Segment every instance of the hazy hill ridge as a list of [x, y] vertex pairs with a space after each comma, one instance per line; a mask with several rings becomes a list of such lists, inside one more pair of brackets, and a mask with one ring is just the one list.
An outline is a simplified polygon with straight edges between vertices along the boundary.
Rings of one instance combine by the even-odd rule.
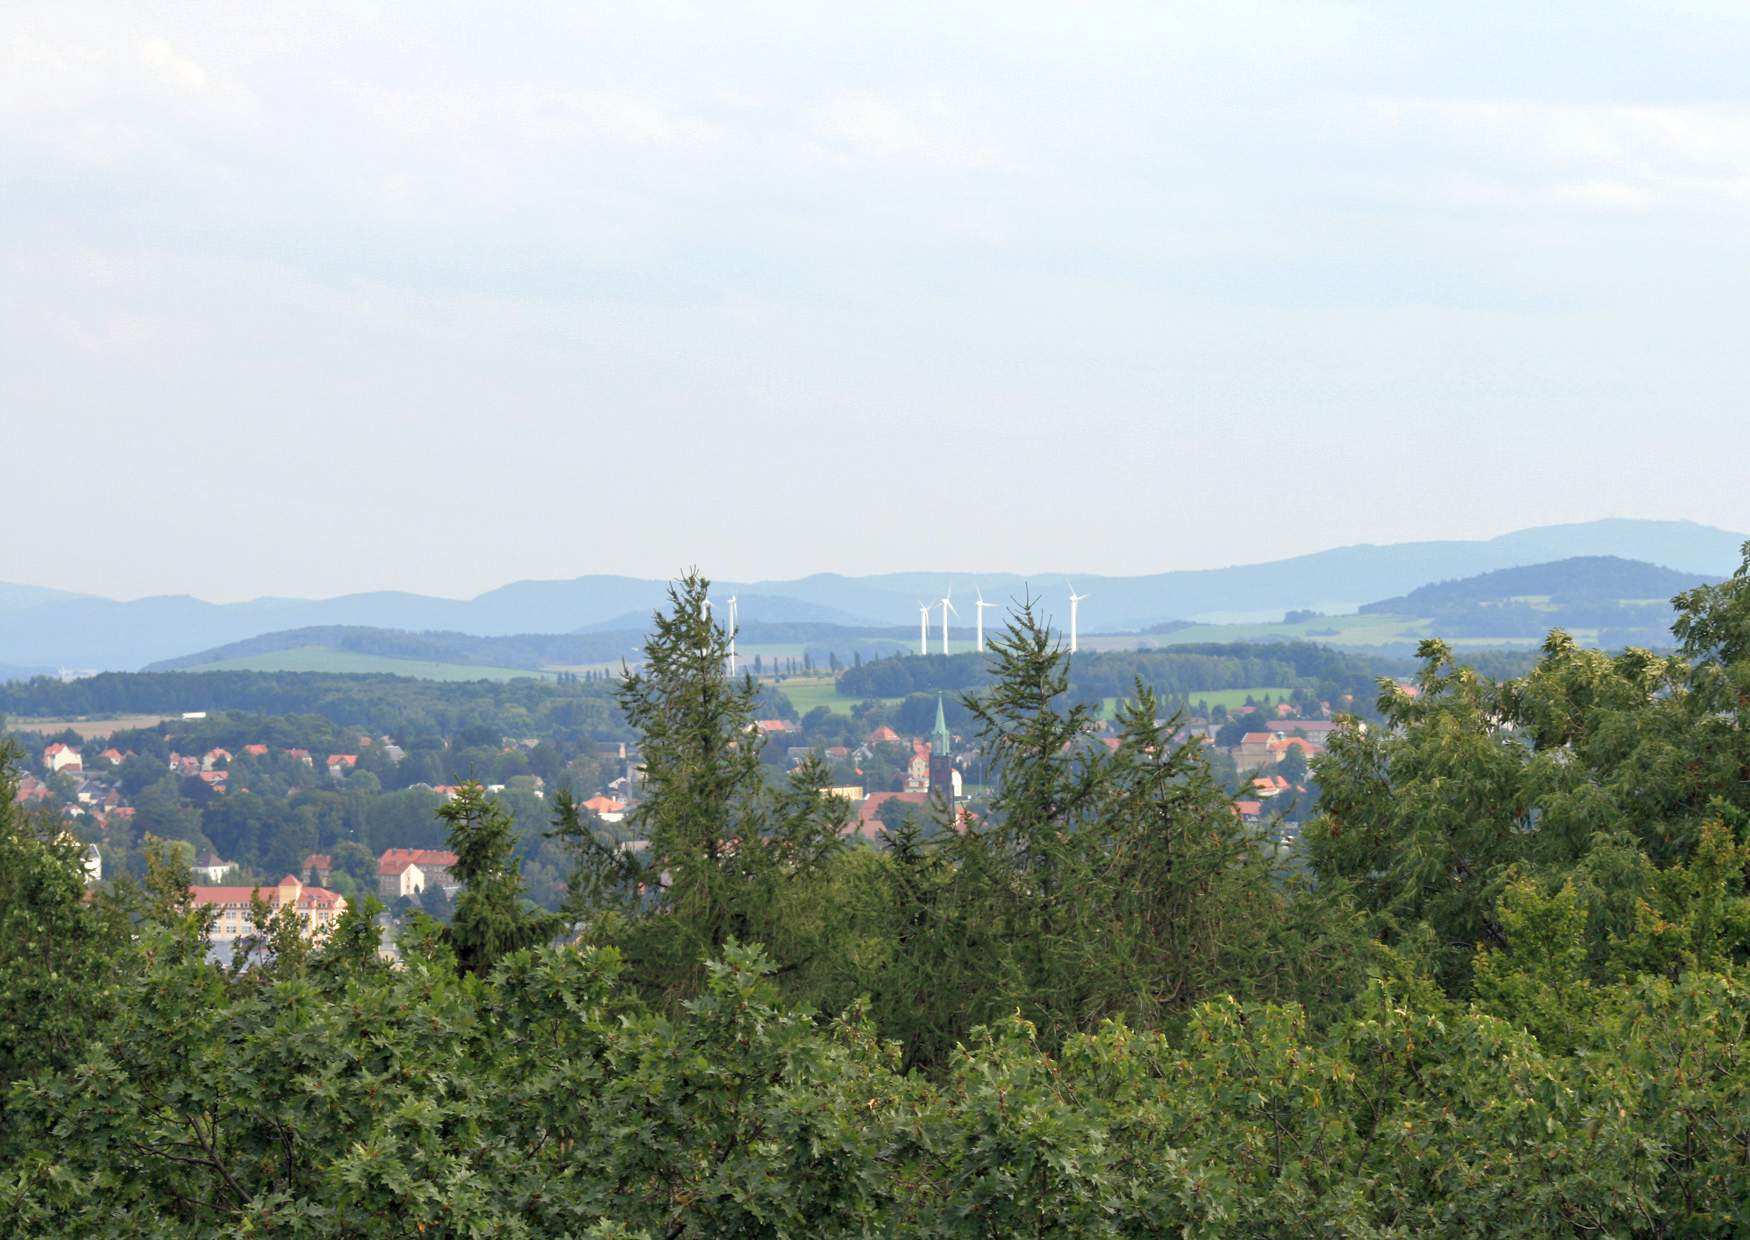
[[[1690, 522], [1612, 520], [1520, 530], [1494, 539], [1349, 546], [1260, 564], [1134, 576], [1047, 571], [1027, 574], [932, 570], [856, 577], [825, 573], [788, 581], [719, 582], [715, 594], [742, 596], [744, 621], [775, 623], [804, 621], [885, 628], [915, 624], [919, 598], [935, 598], [952, 581], [965, 596], [977, 582], [988, 599], [1007, 600], [1031, 591], [1052, 615], [1064, 609], [1061, 596], [1068, 578], [1091, 597], [1082, 614], [1085, 631], [1126, 631], [1177, 618], [1265, 617], [1300, 608], [1348, 612], [1368, 600], [1403, 595], [1427, 583], [1578, 556], [1608, 555], [1640, 560], [1695, 574], [1723, 576], [1734, 567], [1746, 536]], [[566, 580], [517, 582], [464, 601], [388, 591], [319, 600], [271, 598], [217, 605], [186, 596], [159, 596], [126, 602], [13, 587], [0, 588], [13, 605], [0, 608], [0, 661], [10, 665], [129, 669], [268, 634], [321, 625], [502, 636], [624, 630], [632, 616], [646, 616], [665, 600], [666, 581], [599, 575]]]
[[1419, 615], [1450, 606], [1536, 596], [1562, 602], [1641, 600], [1665, 603], [1678, 592], [1721, 579], [1718, 575], [1688, 573], [1649, 563], [1610, 556], [1589, 556], [1500, 570], [1471, 577], [1431, 583], [1400, 597], [1364, 604], [1359, 611]]
[[1365, 604], [1360, 611], [1427, 618], [1436, 632], [1453, 637], [1499, 636], [1504, 637], [1538, 636], [1554, 627], [1589, 631], [1600, 646], [1667, 645], [1674, 612], [1669, 600], [1681, 591], [1719, 580], [1721, 575], [1684, 572], [1645, 562], [1610, 556], [1587, 556], [1500, 570], [1461, 579], [1431, 583], [1401, 596]]

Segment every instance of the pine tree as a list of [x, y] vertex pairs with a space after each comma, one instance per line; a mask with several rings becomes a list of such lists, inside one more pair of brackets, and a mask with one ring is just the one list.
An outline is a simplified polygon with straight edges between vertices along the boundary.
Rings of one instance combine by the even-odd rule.
[[513, 856], [513, 821], [508, 811], [488, 797], [482, 784], [471, 780], [459, 789], [454, 799], [438, 809], [438, 815], [448, 824], [448, 842], [458, 859], [451, 872], [462, 885], [451, 923], [443, 935], [455, 953], [459, 969], [465, 973], [488, 973], [501, 956], [547, 941], [558, 932], [561, 922], [555, 915], [532, 912], [524, 905], [522, 876]]
[[708, 581], [694, 571], [669, 589], [669, 611], [657, 614], [641, 667], [625, 675], [618, 696], [626, 720], [639, 732], [645, 794], [628, 821], [644, 845], [638, 873], [622, 871], [597, 889], [624, 894], [628, 882], [642, 887], [642, 901], [621, 942], [637, 973], [674, 999], [692, 993], [703, 982], [702, 961], [732, 940], [763, 942], [788, 972], [813, 955], [811, 919], [785, 916], [795, 887], [819, 877], [838, 848], [844, 805], [819, 794], [829, 779], [824, 765], [808, 763], [781, 792], [769, 788], [759, 759], [764, 739], [754, 723], [758, 692], [751, 676], [733, 682], [726, 674], [727, 635], [707, 614]]

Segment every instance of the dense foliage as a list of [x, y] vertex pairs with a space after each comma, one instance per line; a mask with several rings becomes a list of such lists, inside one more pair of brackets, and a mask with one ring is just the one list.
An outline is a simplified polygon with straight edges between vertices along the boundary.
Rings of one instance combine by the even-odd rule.
[[503, 735], [532, 735], [546, 721], [560, 727], [599, 730], [611, 726], [612, 686], [591, 682], [556, 682], [537, 680], [438, 682], [397, 676], [214, 671], [203, 672], [107, 673], [66, 682], [42, 676], [27, 682], [0, 683], [0, 714], [56, 718], [90, 716], [230, 711], [274, 715], [316, 715], [340, 725], [405, 736], [427, 733], [449, 735], [471, 726], [494, 727]]
[[164, 870], [82, 900], [75, 852], [0, 796], [0, 1224], [8, 1234], [575, 1235], [597, 1236], [1741, 1235], [1750, 1229], [1750, 888], [1750, 552], [1737, 577], [1681, 595], [1677, 655], [1587, 652], [1556, 632], [1530, 674], [1497, 684], [1428, 643], [1414, 693], [1381, 685], [1378, 722], [1348, 731], [1318, 763], [1326, 810], [1286, 855], [1249, 836], [1139, 686], [1114, 749], [1093, 742], [1067, 686], [1071, 665], [1024, 610], [993, 649], [993, 690], [971, 704], [995, 770], [990, 814], [970, 821], [941, 804], [932, 841], [904, 831], [882, 851], [838, 846], [832, 801], [750, 779], [752, 691], [722, 677], [721, 644], [687, 581], [622, 704], [643, 733], [655, 791], [640, 821], [649, 853], [618, 847], [562, 808], [555, 829], [580, 855], [570, 931], [556, 943], [517, 897], [501, 825], [473, 798], [446, 822], [481, 897], [468, 926], [405, 937], [400, 968], [379, 962], [369, 920], [355, 913], [314, 949], [270, 925], [248, 970], [206, 963], [202, 922]]
[[[1165, 702], [1195, 701], [1199, 693], [1259, 686], [1277, 686], [1294, 690], [1308, 702], [1359, 700], [1366, 711], [1376, 677], [1411, 670], [1404, 661], [1365, 658], [1308, 642], [1188, 644], [1160, 650], [1088, 652], [1077, 655], [1066, 689], [1072, 701], [1089, 702], [1130, 695], [1139, 681]], [[865, 662], [844, 672], [839, 681], [840, 695], [861, 698], [893, 697], [925, 692], [964, 692], [989, 687], [996, 675], [996, 666], [979, 654], [916, 655]]]

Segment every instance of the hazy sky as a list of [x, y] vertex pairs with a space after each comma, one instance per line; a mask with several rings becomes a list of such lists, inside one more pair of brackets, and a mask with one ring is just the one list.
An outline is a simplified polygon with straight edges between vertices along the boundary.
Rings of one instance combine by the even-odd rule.
[[936, 567], [1137, 572], [1263, 559], [1345, 542], [1483, 536], [1545, 521], [1657, 515], [1749, 528], [1750, 6], [1734, 3], [1130, 4], [360, 3], [42, 3], [0, 13], [0, 406], [8, 467], [0, 579], [117, 594], [190, 592], [218, 600], [389, 587], [462, 595], [515, 579], [606, 571], [665, 576], [693, 563], [725, 578]]

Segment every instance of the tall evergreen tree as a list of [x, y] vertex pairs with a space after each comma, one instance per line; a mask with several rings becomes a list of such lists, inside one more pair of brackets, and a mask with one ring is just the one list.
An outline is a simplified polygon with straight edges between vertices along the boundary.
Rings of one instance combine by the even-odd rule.
[[[823, 878], [837, 850], [846, 819], [843, 803], [819, 793], [831, 781], [824, 765], [809, 761], [780, 789], [770, 787], [760, 757], [764, 739], [755, 722], [758, 691], [751, 676], [732, 681], [727, 674], [727, 636], [708, 613], [709, 582], [694, 571], [670, 588], [668, 609], [655, 615], [641, 666], [624, 674], [618, 697], [626, 721], [639, 732], [643, 795], [627, 823], [641, 843], [607, 859], [598, 844], [587, 845], [597, 879], [587, 884], [603, 903], [634, 912], [630, 918], [602, 920], [602, 935], [621, 944], [634, 963], [633, 973], [674, 1000], [695, 992], [703, 980], [702, 961], [732, 940], [763, 942], [787, 977], [814, 957], [818, 945], [811, 916], [796, 916], [795, 889]], [[576, 825], [561, 820], [559, 832], [581, 842]]]
[[464, 973], [487, 973], [503, 955], [550, 940], [560, 930], [560, 918], [533, 910], [525, 903], [521, 873], [513, 855], [513, 821], [509, 813], [489, 797], [481, 784], [472, 780], [459, 788], [454, 799], [439, 808], [438, 815], [447, 824], [449, 845], [458, 858], [450, 873], [462, 884], [445, 937], [455, 954], [458, 966]]

